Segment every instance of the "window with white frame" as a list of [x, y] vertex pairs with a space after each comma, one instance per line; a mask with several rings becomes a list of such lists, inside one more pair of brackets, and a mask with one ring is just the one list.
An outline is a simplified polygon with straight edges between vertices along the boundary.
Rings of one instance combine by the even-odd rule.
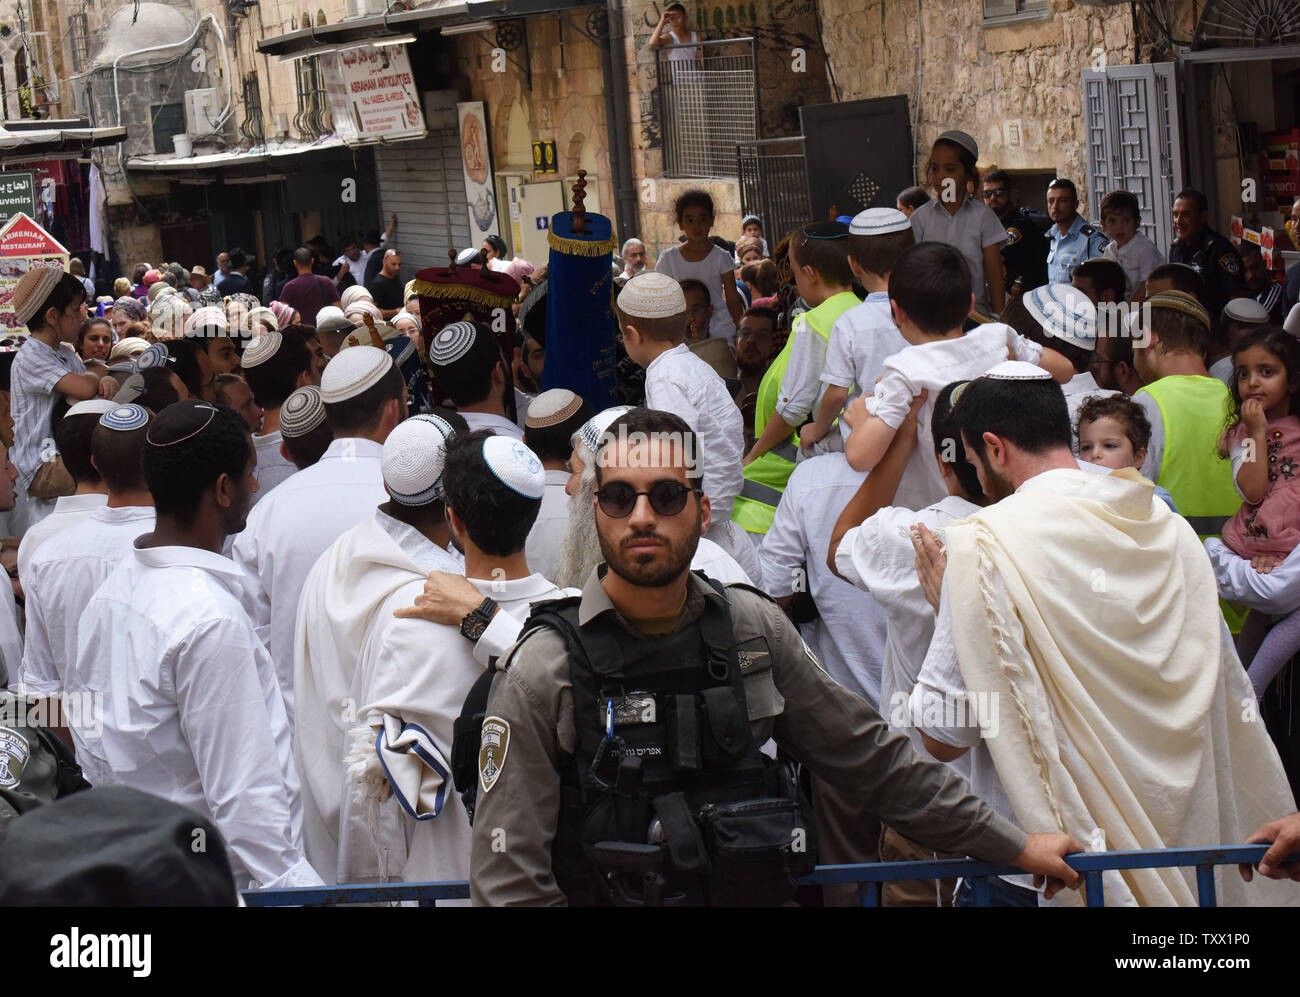
[[982, 22], [984, 27], [990, 27], [1019, 22], [1048, 19], [1051, 15], [1050, 0], [982, 0]]

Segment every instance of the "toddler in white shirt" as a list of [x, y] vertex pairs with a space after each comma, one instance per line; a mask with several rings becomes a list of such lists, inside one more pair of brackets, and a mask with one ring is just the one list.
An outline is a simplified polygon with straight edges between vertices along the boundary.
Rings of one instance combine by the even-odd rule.
[[1165, 257], [1150, 239], [1139, 230], [1141, 211], [1137, 198], [1127, 190], [1116, 190], [1106, 195], [1101, 204], [1102, 227], [1111, 240], [1103, 249], [1103, 256], [1119, 263], [1124, 270], [1126, 281], [1126, 299], [1131, 299], [1138, 287], [1152, 270], [1166, 262]]

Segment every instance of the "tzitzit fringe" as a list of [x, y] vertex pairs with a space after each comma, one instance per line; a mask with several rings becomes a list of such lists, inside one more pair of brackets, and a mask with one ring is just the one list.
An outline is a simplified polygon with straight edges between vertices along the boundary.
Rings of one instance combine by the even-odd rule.
[[1009, 633], [994, 593], [992, 580], [993, 564], [987, 545], [988, 530], [980, 524], [976, 527], [975, 544], [977, 555], [977, 583], [986, 613], [990, 621], [999, 665], [1008, 676], [1008, 685], [1014, 706], [1024, 728], [1032, 759], [1038, 769], [1040, 781], [1058, 828], [1062, 832], [1066, 831], [1059, 805], [1051, 785], [1047, 763], [1037, 736], [1033, 719], [1015, 680], [1027, 678], [1024, 670], [1015, 660], [1009, 644]]
[[460, 284], [436, 284], [420, 280], [413, 280], [413, 289], [420, 297], [436, 299], [455, 299], [491, 307], [508, 305], [515, 301], [512, 295], [499, 293]]
[[599, 241], [591, 241], [557, 236], [553, 231], [548, 230], [547, 240], [550, 248], [570, 256], [597, 257], [612, 254], [618, 246], [615, 238]]

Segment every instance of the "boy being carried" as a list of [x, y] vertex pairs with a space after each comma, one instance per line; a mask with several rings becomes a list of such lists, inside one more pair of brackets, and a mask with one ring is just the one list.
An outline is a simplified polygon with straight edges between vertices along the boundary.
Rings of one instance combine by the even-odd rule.
[[[1074, 368], [1063, 355], [1026, 339], [1007, 325], [989, 322], [963, 335], [963, 324], [972, 307], [969, 267], [961, 253], [945, 243], [922, 242], [902, 253], [889, 278], [889, 298], [895, 324], [909, 346], [886, 360], [873, 394], [860, 397], [844, 414], [852, 432], [846, 443], [846, 456], [855, 470], [870, 470], [881, 460], [917, 395], [927, 389], [931, 400], [951, 381], [978, 377], [1007, 358], [1042, 366], [1062, 385], [1074, 377]], [[937, 466], [921, 446], [910, 458], [893, 505], [919, 509], [939, 501], [948, 493]], [[918, 440], [929, 441], [933, 400], [923, 405], [918, 416]]]
[[893, 208], [870, 208], [856, 215], [849, 226], [848, 261], [853, 274], [868, 292], [866, 300], [845, 312], [832, 328], [821, 378], [825, 388], [815, 421], [800, 431], [801, 448], [809, 448], [821, 442], [819, 451], [843, 449], [833, 439], [845, 430], [830, 431], [844, 408], [876, 383], [885, 360], [908, 346], [894, 324], [890, 310], [888, 291], [890, 273], [901, 254], [916, 243], [907, 215]]

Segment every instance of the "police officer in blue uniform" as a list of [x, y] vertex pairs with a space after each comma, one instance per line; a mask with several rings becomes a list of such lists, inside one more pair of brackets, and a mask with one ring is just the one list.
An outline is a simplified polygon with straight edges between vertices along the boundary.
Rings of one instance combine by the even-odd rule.
[[1229, 240], [1208, 227], [1208, 202], [1203, 192], [1188, 188], [1181, 191], [1174, 201], [1172, 217], [1175, 239], [1170, 248], [1170, 262], [1188, 265], [1197, 271], [1204, 281], [1206, 298], [1203, 303], [1212, 316], [1218, 316], [1230, 298], [1250, 295], [1245, 283], [1241, 258]]
[[1047, 234], [1050, 245], [1047, 257], [1048, 283], [1071, 283], [1074, 268], [1084, 260], [1101, 256], [1108, 239], [1103, 232], [1086, 221], [1078, 212], [1078, 193], [1073, 181], [1058, 177], [1047, 187], [1048, 213], [1053, 223]]

